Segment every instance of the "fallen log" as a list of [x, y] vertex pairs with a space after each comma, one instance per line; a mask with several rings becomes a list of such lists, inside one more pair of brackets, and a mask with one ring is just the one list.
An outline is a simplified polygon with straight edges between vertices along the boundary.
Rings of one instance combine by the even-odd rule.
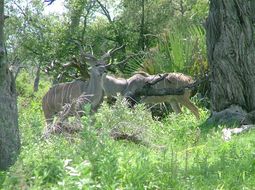
[[222, 135], [223, 140], [227, 141], [231, 140], [232, 136], [233, 135], [237, 135], [248, 131], [252, 129], [255, 129], [255, 125], [243, 125], [239, 128], [224, 128], [222, 131], [223, 134]]

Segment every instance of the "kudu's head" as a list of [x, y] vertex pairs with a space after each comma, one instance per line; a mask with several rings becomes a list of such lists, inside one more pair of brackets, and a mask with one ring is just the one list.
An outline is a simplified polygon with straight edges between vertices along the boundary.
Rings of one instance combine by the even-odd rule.
[[[102, 101], [104, 93], [101, 83], [102, 79], [102, 75], [106, 72], [109, 66], [107, 63], [107, 59], [116, 51], [121, 48], [116, 48], [106, 53], [98, 59], [94, 55], [85, 53], [80, 43], [76, 43], [80, 49], [81, 59], [85, 66], [81, 68], [81, 65], [72, 62], [69, 64], [63, 66], [68, 67], [73, 67], [77, 69], [84, 69], [84, 80], [79, 80], [68, 83], [63, 83], [54, 86], [47, 92], [43, 98], [42, 103], [43, 110], [48, 127], [53, 123], [54, 117], [57, 113], [64, 112], [64, 116], [60, 118], [66, 118], [73, 114], [80, 113], [80, 110], [82, 110], [84, 104], [91, 104], [92, 111], [95, 111], [98, 107]], [[67, 105], [71, 105], [68, 112], [63, 111], [63, 106]], [[90, 71], [87, 70], [88, 66], [84, 63], [87, 63], [90, 67]], [[86, 76], [89, 74], [89, 77]]]
[[103, 99], [104, 94], [104, 90], [102, 86], [102, 82], [103, 74], [106, 73], [109, 68], [110, 64], [108, 64], [108, 60], [113, 54], [115, 52], [121, 48], [121, 47], [110, 50], [99, 58], [97, 58], [93, 55], [91, 54], [85, 53], [82, 47], [78, 44], [79, 47], [81, 52], [81, 56], [82, 56], [84, 61], [89, 64], [90, 68], [90, 77], [87, 90], [84, 96], [86, 96], [87, 102], [89, 102], [92, 106], [92, 110], [96, 110], [102, 101]]
[[82, 47], [80, 43], [76, 41], [75, 42], [76, 44], [79, 48], [81, 53], [81, 57], [83, 61], [84, 62], [88, 63], [91, 68], [90, 71], [90, 75], [99, 76], [106, 72], [110, 65], [109, 63], [108, 65], [108, 61], [114, 53], [122, 48], [123, 46], [116, 48], [110, 50], [99, 58], [99, 59], [94, 56], [94, 55], [89, 53], [85, 53], [85, 52]]

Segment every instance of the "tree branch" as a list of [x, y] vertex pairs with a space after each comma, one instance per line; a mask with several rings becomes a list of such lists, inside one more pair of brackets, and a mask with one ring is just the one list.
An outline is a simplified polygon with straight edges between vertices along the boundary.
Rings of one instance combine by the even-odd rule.
[[104, 15], [105, 15], [110, 23], [112, 23], [113, 22], [109, 12], [106, 7], [107, 6], [105, 6], [98, 0], [95, 1], [98, 3], [102, 10]]

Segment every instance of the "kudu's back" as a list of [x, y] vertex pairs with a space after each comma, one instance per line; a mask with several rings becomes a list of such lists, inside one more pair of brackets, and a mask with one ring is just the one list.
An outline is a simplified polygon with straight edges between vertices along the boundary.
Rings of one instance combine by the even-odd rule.
[[[194, 83], [194, 81], [192, 78], [192, 77], [185, 75], [181, 73], [169, 73], [165, 78], [154, 85], [152, 86], [153, 88], [158, 89], [169, 88], [176, 89], [187, 86], [190, 84]], [[161, 96], [163, 97], [157, 96], [145, 97], [143, 101], [146, 103], [161, 103], [162, 101], [162, 99], [169, 101], [178, 101], [180, 98], [185, 97], [190, 98], [191, 90], [187, 89], [184, 93], [183, 95], [173, 95]], [[148, 77], [147, 81], [151, 81], [155, 79], [155, 77], [161, 77], [157, 75], [153, 76], [155, 75]]]
[[102, 78], [101, 84], [103, 89], [104, 89], [104, 92], [107, 97], [117, 96], [118, 93], [122, 95], [127, 87], [128, 84], [126, 79], [122, 78], [118, 78], [105, 74], [104, 74]]
[[[190, 89], [186, 89], [183, 95], [177, 95], [155, 96], [147, 96], [142, 98], [142, 102], [147, 103], [153, 103], [151, 104], [159, 103], [168, 102], [172, 105], [171, 106], [176, 113], [180, 113], [181, 111], [179, 104], [181, 104], [190, 109], [192, 113], [196, 116], [197, 119], [199, 119], [199, 113], [198, 109], [189, 99], [191, 95], [191, 91]], [[180, 88], [185, 87], [195, 82], [194, 81], [190, 76], [185, 75], [181, 73], [168, 73], [167, 76], [152, 86], [153, 88], [158, 89], [169, 88], [176, 89]], [[128, 91], [135, 92], [135, 90], [143, 87], [145, 83], [149, 82], [154, 81], [163, 76], [161, 75], [149, 75], [145, 73], [139, 73], [141, 74], [136, 74], [132, 77], [129, 80], [129, 84]]]
[[46, 120], [46, 122], [50, 122], [54, 119], [53, 118], [56, 113], [60, 112], [65, 104], [71, 104], [73, 100], [75, 100], [84, 92], [85, 92], [88, 86], [88, 82], [86, 81], [77, 80], [72, 82], [64, 83], [59, 84], [52, 87], [49, 90], [45, 95], [42, 100], [42, 106], [43, 110]]

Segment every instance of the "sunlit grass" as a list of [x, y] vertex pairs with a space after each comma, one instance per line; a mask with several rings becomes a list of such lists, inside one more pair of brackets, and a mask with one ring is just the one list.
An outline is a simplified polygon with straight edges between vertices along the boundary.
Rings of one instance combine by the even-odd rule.
[[[63, 134], [53, 135], [48, 139], [41, 138], [44, 125], [44, 121], [37, 96], [26, 107], [20, 107], [20, 128], [22, 143], [21, 153], [17, 162], [8, 172], [1, 173], [0, 188], [5, 189], [252, 189], [255, 185], [255, 163], [254, 159], [255, 149], [255, 134], [251, 132], [234, 137], [230, 142], [222, 141], [221, 130], [214, 128], [203, 130], [200, 125], [209, 117], [208, 111], [200, 108], [201, 120], [197, 121], [187, 109], [180, 115], [171, 114], [162, 121], [156, 121], [152, 119], [150, 113], [142, 104], [131, 111], [120, 99], [112, 108], [104, 104], [94, 116], [86, 116], [82, 118], [84, 126], [83, 130], [77, 134], [67, 135]], [[138, 137], [141, 141], [137, 144], [127, 140], [117, 141], [113, 140], [110, 134], [113, 128], [129, 134], [139, 133]]]

